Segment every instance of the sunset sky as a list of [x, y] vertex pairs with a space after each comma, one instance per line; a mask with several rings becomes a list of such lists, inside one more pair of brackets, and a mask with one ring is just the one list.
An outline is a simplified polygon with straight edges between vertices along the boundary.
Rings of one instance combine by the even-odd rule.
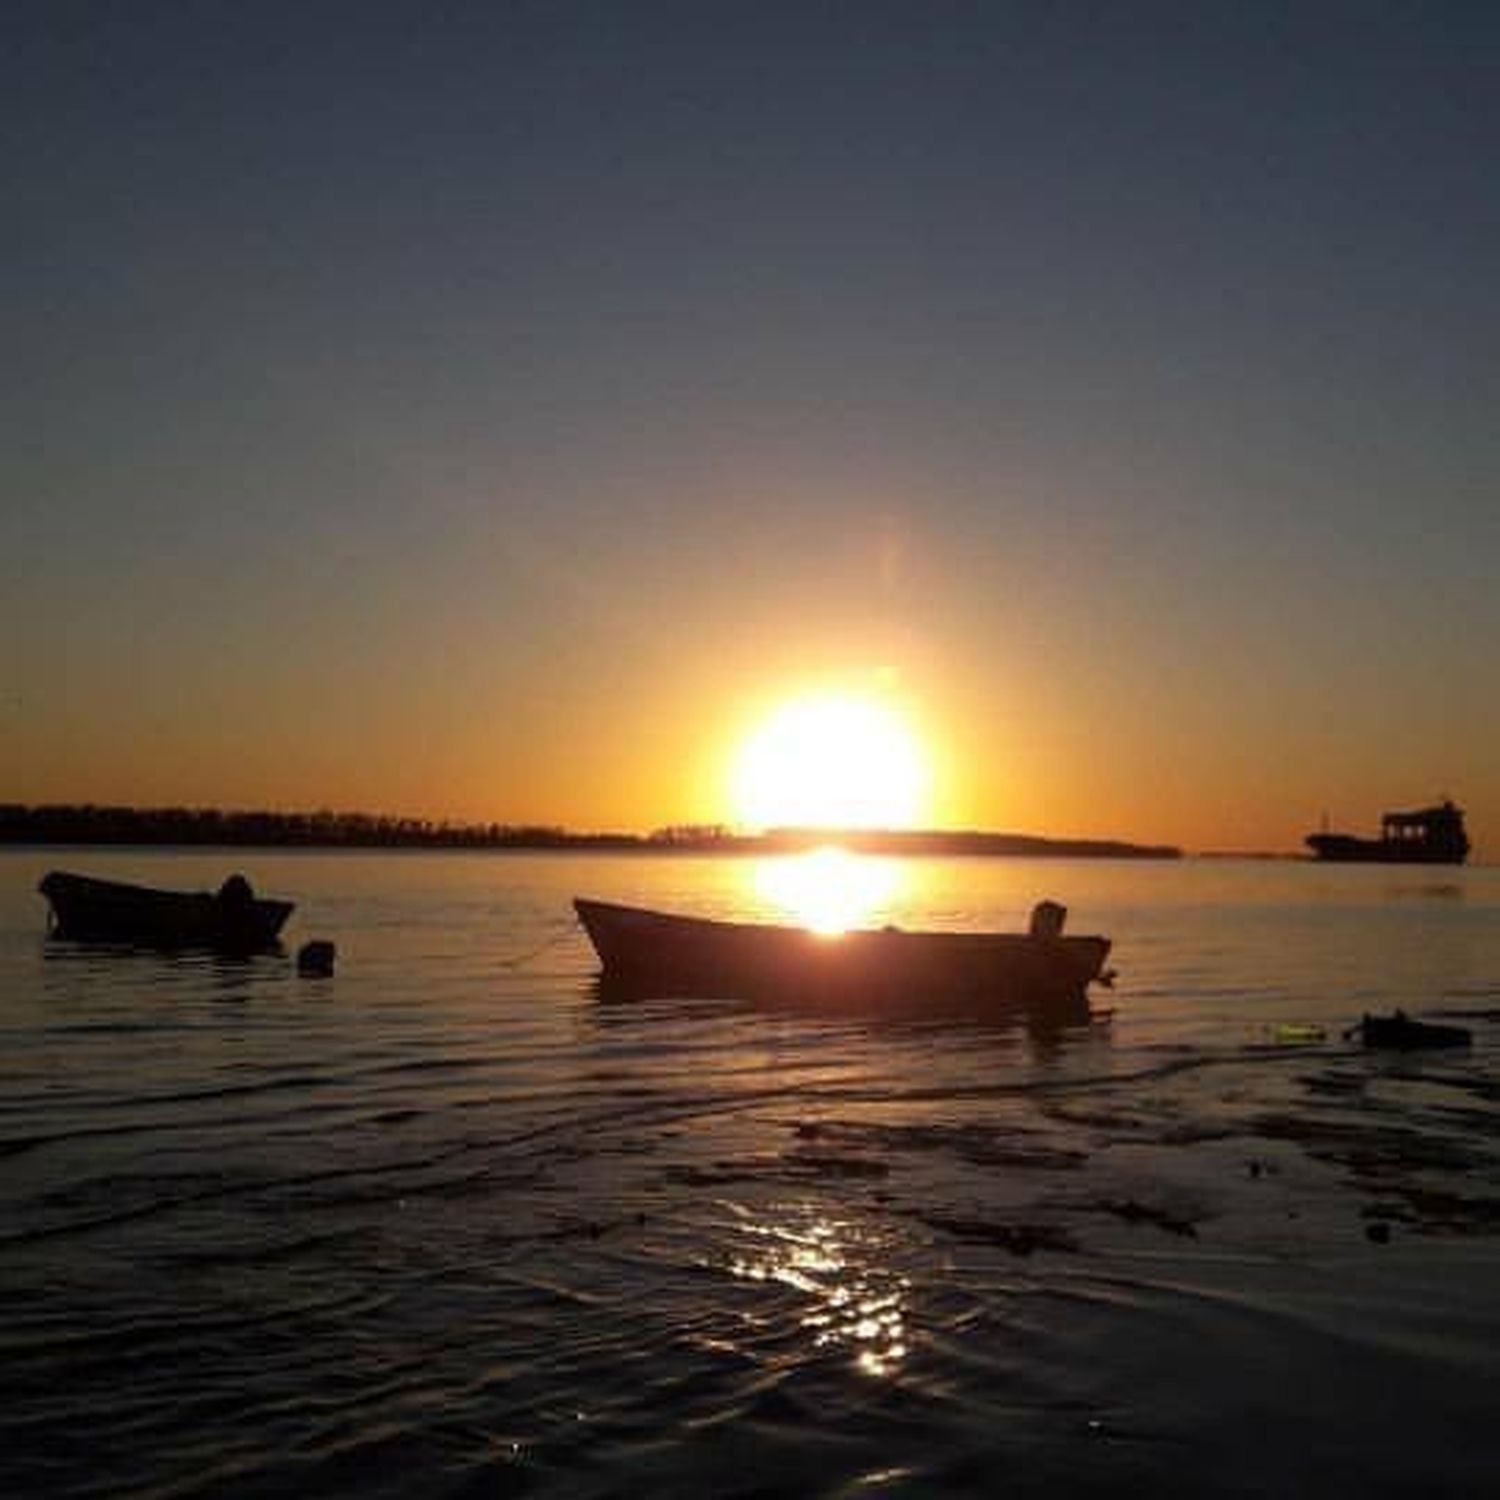
[[932, 823], [1245, 848], [1292, 848], [1320, 818], [1372, 832], [1381, 811], [1449, 793], [1467, 808], [1480, 855], [1500, 857], [1500, 7], [1491, 4], [615, 3], [92, 5], [23, 2], [7, 7], [3, 86], [5, 426], [0, 463], [0, 799], [350, 809], [628, 829], [731, 816], [733, 765], [757, 727], [788, 701], [834, 692], [896, 713], [925, 747]]

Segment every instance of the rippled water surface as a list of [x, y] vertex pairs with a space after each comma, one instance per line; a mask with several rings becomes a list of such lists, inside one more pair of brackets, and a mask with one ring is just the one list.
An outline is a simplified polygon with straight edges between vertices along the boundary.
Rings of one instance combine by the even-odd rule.
[[[0, 1494], [30, 1496], [362, 1495], [1472, 1494], [1492, 1492], [1500, 1470], [1493, 1401], [1500, 1369], [1500, 871], [1319, 867], [1294, 863], [935, 861], [836, 873], [878, 924], [1014, 928], [1043, 895], [1068, 903], [1071, 929], [1110, 934], [1120, 979], [1090, 1026], [986, 1028], [830, 1020], [709, 1001], [601, 1002], [568, 901], [576, 893], [725, 915], [777, 916], [824, 875], [713, 858], [31, 850], [0, 854]], [[287, 943], [331, 936], [341, 952], [333, 979], [299, 979], [287, 953], [242, 962], [93, 950], [46, 939], [37, 879], [52, 865], [167, 886], [213, 886], [235, 867], [298, 903]], [[1383, 1056], [1342, 1038], [1359, 1013], [1398, 1005], [1472, 1028], [1468, 1051]]]

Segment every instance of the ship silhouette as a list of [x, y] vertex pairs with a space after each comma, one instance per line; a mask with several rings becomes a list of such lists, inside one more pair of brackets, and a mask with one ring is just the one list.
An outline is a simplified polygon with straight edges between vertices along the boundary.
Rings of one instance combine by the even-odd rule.
[[1413, 811], [1384, 813], [1380, 837], [1372, 839], [1324, 830], [1307, 836], [1306, 842], [1319, 860], [1342, 862], [1370, 862], [1436, 864], [1462, 864], [1471, 848], [1464, 826], [1462, 811], [1448, 798], [1436, 805]]

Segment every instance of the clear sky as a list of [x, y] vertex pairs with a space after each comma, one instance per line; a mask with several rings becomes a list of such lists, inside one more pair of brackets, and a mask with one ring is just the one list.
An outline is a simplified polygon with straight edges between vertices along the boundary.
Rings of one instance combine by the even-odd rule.
[[1485, 854], [1500, 855], [1500, 315], [1500, 5], [1455, 3], [850, 3], [94, 4], [10, 4], [0, 59], [5, 399], [0, 464], [0, 799], [346, 808], [624, 829], [722, 817], [732, 752], [771, 708], [813, 689], [873, 693], [899, 706], [930, 748], [937, 823], [1240, 847], [1293, 847], [1321, 816], [1371, 830], [1381, 809], [1453, 794]]

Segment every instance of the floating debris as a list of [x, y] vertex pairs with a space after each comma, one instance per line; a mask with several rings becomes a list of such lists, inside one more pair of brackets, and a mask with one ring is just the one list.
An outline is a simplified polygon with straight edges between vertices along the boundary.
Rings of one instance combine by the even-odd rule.
[[1282, 1023], [1273, 1028], [1273, 1038], [1279, 1044], [1300, 1044], [1321, 1042], [1327, 1039], [1324, 1027], [1308, 1023]]

